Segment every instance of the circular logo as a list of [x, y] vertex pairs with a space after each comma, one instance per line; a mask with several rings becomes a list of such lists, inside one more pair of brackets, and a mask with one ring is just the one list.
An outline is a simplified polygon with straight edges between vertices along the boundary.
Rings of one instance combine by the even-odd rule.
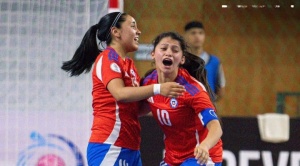
[[110, 67], [112, 71], [116, 71], [115, 72], [121, 73], [121, 70], [119, 66], [115, 63], [111, 63]]
[[176, 108], [178, 105], [178, 101], [174, 98], [173, 97], [170, 101], [170, 105], [172, 108]]
[[73, 142], [66, 138], [62, 136], [53, 134], [49, 134], [45, 136], [33, 131], [30, 135], [31, 143], [28, 147], [19, 153], [18, 161], [17, 166], [29, 165], [42, 166], [65, 166], [69, 165], [80, 166], [84, 166], [83, 156], [79, 149]]
[[64, 161], [61, 157], [54, 154], [47, 154], [42, 156], [38, 159], [37, 164], [37, 166], [66, 166], [66, 165]]

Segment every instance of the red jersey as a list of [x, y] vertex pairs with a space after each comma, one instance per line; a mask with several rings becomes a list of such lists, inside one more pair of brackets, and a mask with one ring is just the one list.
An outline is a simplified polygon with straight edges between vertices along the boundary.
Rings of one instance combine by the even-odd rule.
[[[194, 150], [197, 144], [201, 144], [201, 141], [204, 140], [208, 132], [206, 125], [210, 120], [218, 119], [215, 113], [214, 107], [209, 98], [209, 96], [204, 87], [201, 83], [191, 76], [190, 76], [186, 70], [179, 68], [178, 75], [175, 81], [179, 83], [185, 87], [186, 91], [183, 96], [176, 98], [169, 98], [159, 95], [151, 97], [147, 100], [150, 106], [153, 116], [162, 129], [165, 135], [164, 143], [166, 151], [164, 161], [170, 165], [179, 165], [188, 158], [194, 158]], [[220, 138], [218, 143], [209, 151], [211, 160], [216, 163], [222, 162], [222, 142]], [[155, 70], [143, 80], [143, 85], [156, 84], [158, 79], [157, 71]]]
[[94, 65], [92, 75], [93, 85], [93, 89], [92, 93], [93, 97], [93, 114], [94, 116], [91, 136], [89, 141], [95, 143], [105, 143], [134, 150], [138, 150], [140, 147], [140, 125], [138, 119], [138, 102], [131, 102], [127, 103], [117, 102], [107, 88], [108, 83], [115, 78], [121, 78], [124, 82], [125, 86], [139, 86], [140, 78], [134, 65], [133, 60], [127, 58], [124, 60], [117, 54], [113, 48], [109, 47], [101, 53], [97, 58]]

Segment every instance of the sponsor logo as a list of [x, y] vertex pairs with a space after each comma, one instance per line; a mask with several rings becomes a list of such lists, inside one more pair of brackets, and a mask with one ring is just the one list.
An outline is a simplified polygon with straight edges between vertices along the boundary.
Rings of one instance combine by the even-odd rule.
[[49, 134], [44, 136], [36, 132], [31, 132], [30, 137], [32, 142], [28, 147], [20, 152], [18, 158], [17, 166], [29, 165], [42, 166], [66, 166], [70, 165], [79, 166], [84, 166], [84, 162], [82, 154], [76, 145], [68, 139], [62, 136], [53, 134]]
[[254, 163], [262, 163], [260, 164], [254, 164], [256, 165], [260, 165], [262, 164], [266, 166], [275, 166], [273, 165], [282, 166], [288, 166], [286, 165], [293, 166], [299, 166], [300, 160], [300, 151], [290, 151], [284, 150], [277, 152], [272, 151], [274, 150], [245, 150], [235, 151], [235, 153], [229, 150], [224, 150], [223, 153], [223, 159], [226, 163], [227, 165], [234, 166], [246, 166], [251, 165]]
[[146, 100], [150, 103], [154, 103], [153, 97], [151, 97]]

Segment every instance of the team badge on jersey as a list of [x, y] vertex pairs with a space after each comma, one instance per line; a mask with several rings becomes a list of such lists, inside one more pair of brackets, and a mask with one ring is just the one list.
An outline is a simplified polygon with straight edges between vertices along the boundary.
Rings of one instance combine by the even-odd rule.
[[137, 81], [136, 74], [132, 68], [130, 71], [130, 72], [132, 76], [131, 78], [133, 87], [138, 87], [139, 85], [139, 83]]
[[136, 77], [136, 75], [133, 69], [131, 69], [130, 72], [132, 76]]
[[172, 108], [176, 108], [178, 105], [178, 101], [174, 98], [173, 97], [170, 101], [170, 105]]
[[116, 63], [112, 63], [110, 66], [111, 70], [116, 72], [121, 73], [121, 69], [120, 68]]

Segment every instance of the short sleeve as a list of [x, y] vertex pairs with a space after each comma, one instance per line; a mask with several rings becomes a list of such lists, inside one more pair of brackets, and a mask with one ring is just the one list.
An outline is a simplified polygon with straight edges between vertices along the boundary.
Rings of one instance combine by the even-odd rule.
[[117, 78], [122, 78], [122, 68], [118, 58], [118, 56], [113, 57], [113, 55], [109, 55], [112, 52], [109, 52], [108, 55], [106, 55], [104, 54], [99, 60], [96, 64], [96, 74], [98, 78], [102, 81], [106, 88], [107, 85], [112, 79]]
[[206, 91], [202, 91], [191, 97], [193, 98], [189, 101], [191, 106], [195, 111], [195, 112], [198, 116], [198, 117], [201, 122], [203, 126], [205, 126], [212, 120], [218, 119], [217, 114], [216, 116], [215, 108], [210, 99], [207, 92]]

